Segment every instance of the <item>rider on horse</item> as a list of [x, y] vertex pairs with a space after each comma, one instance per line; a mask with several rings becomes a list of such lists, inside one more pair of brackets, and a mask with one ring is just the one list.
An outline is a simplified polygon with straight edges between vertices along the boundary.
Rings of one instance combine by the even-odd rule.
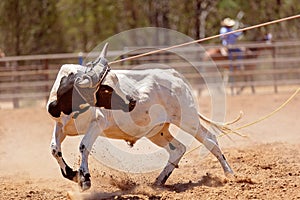
[[[222, 45], [226, 48], [221, 50], [221, 52], [224, 56], [224, 54], [228, 55], [229, 59], [232, 61], [235, 55], [237, 59], [242, 59], [242, 50], [239, 48], [231, 46], [235, 44], [238, 37], [242, 35], [242, 32], [236, 32], [228, 35], [222, 36], [221, 35]], [[220, 34], [222, 34], [230, 32], [234, 30], [234, 28], [238, 26], [237, 22], [234, 20], [229, 18], [225, 18], [221, 23], [222, 26], [220, 30]], [[233, 67], [234, 66], [230, 65], [230, 71], [233, 71]], [[225, 53], [224, 51], [225, 49]]]

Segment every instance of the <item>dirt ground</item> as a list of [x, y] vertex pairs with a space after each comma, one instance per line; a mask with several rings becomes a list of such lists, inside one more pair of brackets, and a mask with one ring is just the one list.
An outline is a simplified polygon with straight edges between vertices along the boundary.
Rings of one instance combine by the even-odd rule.
[[[300, 199], [300, 108], [300, 93], [295, 99], [276, 115], [260, 123], [244, 129], [240, 131], [250, 137], [246, 139], [231, 134], [232, 141], [226, 137], [219, 138], [219, 142], [227, 159], [235, 172], [235, 177], [225, 177], [217, 160], [209, 154], [201, 157], [197, 150], [184, 156], [180, 164], [167, 181], [166, 186], [158, 188], [151, 185], [159, 171], [146, 174], [130, 174], [113, 170], [106, 167], [91, 159], [92, 188], [88, 192], [80, 193], [76, 184], [63, 178], [56, 162], [50, 153], [50, 144], [53, 122], [48, 116], [44, 108], [38, 107], [15, 109], [0, 109], [0, 199], [64, 199], [68, 198], [79, 199], [273, 199]], [[240, 110], [244, 111], [244, 116], [237, 126], [251, 122], [274, 110], [290, 96], [292, 92], [284, 92], [277, 94], [267, 94], [232, 96], [227, 96], [227, 119], [232, 119], [237, 116]], [[67, 138], [63, 145], [64, 155], [72, 167], [78, 167], [78, 139], [72, 138]], [[201, 112], [205, 114], [209, 113], [210, 98], [203, 98], [200, 104]]]

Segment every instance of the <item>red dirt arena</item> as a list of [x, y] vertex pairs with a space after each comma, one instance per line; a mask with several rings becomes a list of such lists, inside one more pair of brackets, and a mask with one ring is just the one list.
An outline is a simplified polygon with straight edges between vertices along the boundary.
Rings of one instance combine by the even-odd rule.
[[[6, 109], [4, 105], [0, 104], [0, 199], [75, 199], [273, 199], [300, 199], [300, 120], [300, 94], [298, 94], [288, 105], [276, 114], [266, 120], [240, 131], [250, 138], [242, 138], [231, 134], [232, 141], [225, 137], [219, 138], [219, 143], [235, 173], [234, 177], [225, 177], [218, 161], [211, 154], [200, 158], [198, 150], [184, 156], [179, 165], [179, 169], [175, 169], [173, 173], [168, 180], [165, 187], [155, 188], [150, 187], [159, 172], [154, 172], [146, 174], [132, 174], [116, 171], [102, 165], [91, 157], [90, 161], [92, 178], [92, 188], [86, 192], [80, 193], [76, 184], [63, 178], [55, 159], [51, 155], [49, 147], [52, 133], [53, 122], [48, 115], [44, 106], [34, 106], [17, 109]], [[235, 119], [241, 109], [244, 113], [244, 117], [234, 126], [242, 125], [253, 121], [273, 111], [285, 101], [291, 95], [293, 90], [289, 88], [289, 92], [283, 90], [277, 94], [270, 92], [254, 95], [246, 94], [239, 96], [227, 96], [227, 120]], [[78, 167], [78, 150], [79, 140], [75, 138], [67, 138], [63, 144], [64, 155], [72, 167]], [[210, 98], [201, 96], [200, 107], [200, 112], [209, 117], [210, 109]]]

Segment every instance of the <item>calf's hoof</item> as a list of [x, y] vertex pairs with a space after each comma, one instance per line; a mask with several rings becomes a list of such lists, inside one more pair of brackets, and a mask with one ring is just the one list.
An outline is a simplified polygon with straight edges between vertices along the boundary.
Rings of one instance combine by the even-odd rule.
[[226, 178], [231, 179], [235, 178], [233, 177], [235, 176], [233, 171], [232, 170], [228, 171], [224, 172], [224, 173], [226, 177]]
[[85, 182], [80, 182], [79, 184], [81, 191], [85, 191], [89, 189], [91, 186], [91, 181], [83, 181]]
[[78, 171], [74, 171], [68, 166], [67, 165], [65, 170], [66, 172], [65, 174], [64, 170], [61, 169], [62, 175], [66, 178], [77, 183], [78, 181], [78, 177], [77, 179], [78, 173]]
[[78, 183], [81, 190], [82, 191], [88, 190], [91, 186], [90, 174], [88, 173], [84, 175], [82, 174], [84, 173], [80, 172], [79, 180]]
[[164, 186], [166, 181], [159, 180], [158, 177], [153, 184], [153, 186], [157, 187], [161, 187]]

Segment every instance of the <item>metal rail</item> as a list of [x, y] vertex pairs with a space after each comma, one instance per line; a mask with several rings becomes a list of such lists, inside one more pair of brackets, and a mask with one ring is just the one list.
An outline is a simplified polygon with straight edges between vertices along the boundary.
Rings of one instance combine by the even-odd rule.
[[[278, 86], [285, 85], [296, 85], [300, 84], [300, 41], [281, 41], [270, 44], [262, 43], [245, 43], [237, 45], [237, 47], [260, 49], [261, 51], [252, 52], [251, 56], [246, 57], [232, 61], [227, 59], [211, 61], [201, 61], [205, 55], [205, 49], [215, 48], [219, 48], [221, 45], [203, 45], [203, 49], [191, 47], [183, 47], [176, 49], [176, 52], [182, 51], [187, 53], [194, 61], [190, 64], [175, 54], [168, 52], [162, 52], [158, 54], [144, 57], [134, 61], [127, 61], [111, 67], [115, 69], [130, 69], [140, 64], [151, 63], [164, 63], [182, 73], [187, 80], [192, 82], [196, 89], [205, 88], [205, 83], [202, 77], [215, 77], [220, 75], [231, 77], [231, 81], [226, 85], [229, 87], [256, 87], [274, 85], [274, 92], [278, 92]], [[19, 106], [19, 101], [23, 99], [47, 99], [52, 85], [53, 84], [60, 66], [65, 63], [78, 63], [79, 59], [83, 59], [87, 57], [97, 56], [97, 51], [91, 54], [83, 53], [74, 53], [41, 55], [19, 56], [0, 58], [0, 101], [13, 101], [15, 108]], [[134, 54], [142, 53], [146, 50], [143, 48], [141, 52], [128, 50], [137, 48], [129, 47], [123, 50], [109, 52], [109, 57], [115, 57], [124, 54], [124, 57]], [[228, 65], [245, 66], [245, 70], [228, 71]], [[211, 66], [217, 66], [221, 72], [210, 71]], [[162, 47], [152, 47], [155, 48], [164, 48]], [[195, 70], [195, 65], [198, 70]]]

